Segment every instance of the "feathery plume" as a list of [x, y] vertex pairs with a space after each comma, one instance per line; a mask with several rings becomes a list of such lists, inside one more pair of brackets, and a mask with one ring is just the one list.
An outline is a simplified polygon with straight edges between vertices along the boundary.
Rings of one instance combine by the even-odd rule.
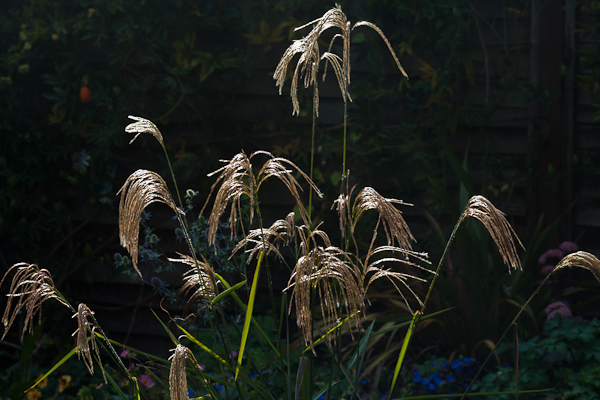
[[229, 221], [232, 237], [236, 235], [238, 216], [241, 221], [240, 200], [241, 196], [245, 195], [249, 198], [250, 204], [250, 222], [252, 221], [254, 213], [254, 202], [255, 198], [254, 189], [254, 178], [252, 172], [252, 165], [247, 155], [243, 151], [236, 155], [230, 160], [219, 160], [228, 164], [207, 175], [210, 177], [218, 173], [220, 173], [216, 181], [212, 186], [207, 200], [200, 213], [201, 214], [208, 203], [214, 190], [219, 183], [222, 182], [216, 195], [211, 213], [209, 217], [209, 230], [208, 235], [209, 243], [214, 246], [220, 217], [224, 212], [230, 200], [232, 200]]
[[506, 219], [503, 212], [499, 210], [486, 198], [480, 195], [472, 196], [467, 204], [459, 220], [459, 224], [468, 217], [473, 217], [479, 220], [485, 227], [494, 241], [501, 255], [504, 262], [509, 268], [509, 274], [512, 266], [513, 269], [522, 269], [519, 257], [513, 239], [514, 236], [523, 249], [524, 247], [520, 240]]
[[292, 212], [287, 215], [286, 220], [277, 220], [268, 228], [264, 228], [251, 230], [245, 238], [238, 242], [232, 251], [230, 258], [238, 251], [248, 245], [254, 245], [244, 252], [249, 253], [247, 264], [250, 264], [254, 256], [261, 251], [265, 252], [267, 256], [273, 251], [279, 258], [283, 258], [279, 250], [280, 245], [286, 245], [292, 240], [295, 230], [294, 215], [296, 215]]
[[214, 274], [214, 270], [206, 261], [202, 262], [191, 257], [180, 253], [176, 253], [181, 257], [178, 259], [168, 258], [169, 261], [183, 263], [192, 266], [191, 269], [184, 273], [184, 285], [180, 288], [180, 293], [185, 296], [189, 292], [193, 292], [188, 301], [195, 301], [200, 298], [202, 298], [205, 304], [210, 308], [216, 293]]
[[[310, 25], [316, 24], [308, 35], [302, 39], [294, 41], [284, 53], [277, 67], [273, 77], [276, 81], [280, 95], [287, 73], [288, 65], [296, 54], [301, 54], [293, 75], [292, 81], [291, 94], [293, 106], [293, 115], [299, 115], [300, 111], [297, 95], [297, 84], [300, 74], [303, 78], [305, 87], [315, 83], [318, 70], [318, 65], [321, 59], [318, 44], [318, 39], [325, 30], [336, 27], [342, 31], [342, 35], [344, 39], [344, 49], [342, 63], [344, 71], [349, 71], [349, 63], [348, 59], [349, 47], [349, 37], [350, 31], [346, 17], [339, 6], [328, 11], [321, 17], [302, 26], [296, 28], [295, 31], [300, 30]], [[347, 83], [343, 80], [338, 80], [344, 98], [346, 98], [347, 90]], [[318, 93], [315, 97], [318, 103]]]
[[145, 133], [149, 133], [157, 139], [160, 144], [164, 147], [163, 138], [159, 130], [155, 124], [149, 120], [139, 117], [131, 116], [131, 115], [127, 117], [138, 122], [132, 123], [126, 126], [125, 131], [128, 133], [136, 133], [135, 137], [128, 143], [130, 144], [134, 142], [140, 134]]
[[600, 260], [596, 257], [590, 253], [582, 251], [577, 251], [577, 252], [569, 254], [566, 256], [559, 262], [551, 273], [551, 274], [563, 268], [568, 267], [578, 267], [586, 269], [590, 271], [600, 283]]
[[[231, 210], [229, 220], [232, 236], [235, 235], [238, 216], [241, 220], [240, 207], [240, 199], [242, 195], [248, 196], [250, 203], [250, 220], [252, 220], [254, 211], [255, 197], [261, 185], [270, 177], [276, 177], [283, 182], [293, 196], [297, 203], [303, 220], [308, 223], [308, 215], [301, 201], [299, 192], [302, 188], [293, 175], [294, 171], [287, 168], [284, 164], [291, 166], [294, 170], [300, 173], [313, 188], [318, 196], [323, 197], [321, 193], [309, 177], [292, 162], [284, 158], [274, 157], [271, 153], [264, 151], [257, 151], [248, 156], [243, 152], [239, 153], [231, 161], [224, 161], [227, 165], [209, 174], [211, 176], [220, 173], [216, 181], [212, 186], [206, 203], [201, 212], [204, 210], [217, 184], [222, 182], [217, 192], [209, 219], [209, 231], [208, 235], [210, 244], [214, 245], [216, 238], [216, 234], [220, 218], [231, 199]], [[253, 173], [251, 159], [260, 154], [268, 156], [270, 159], [266, 161], [255, 177]]]
[[[42, 311], [41, 307], [44, 301], [54, 298], [64, 305], [70, 308], [69, 304], [56, 289], [49, 270], [39, 268], [36, 264], [18, 263], [10, 267], [0, 282], [0, 287], [11, 271], [16, 269], [9, 291], [7, 303], [2, 320], [4, 327], [3, 339], [14, 322], [16, 317], [23, 307], [25, 310], [25, 318], [23, 328], [21, 334], [22, 341], [26, 332], [30, 332], [33, 328], [33, 320], [36, 313], [39, 313], [38, 323], [40, 323], [42, 318]], [[11, 315], [14, 299], [16, 302]]]
[[301, 329], [305, 343], [313, 347], [312, 329], [311, 292], [314, 289], [318, 295], [321, 312], [324, 321], [327, 326], [331, 326], [339, 320], [338, 309], [345, 310], [345, 314], [350, 315], [355, 314], [354, 321], [358, 328], [359, 324], [358, 312], [364, 311], [364, 290], [361, 284], [361, 277], [360, 270], [351, 260], [349, 254], [333, 246], [325, 248], [318, 246], [299, 258], [286, 287], [283, 291], [292, 290], [289, 313], [293, 303], [295, 304], [297, 323]]
[[396, 241], [399, 247], [409, 250], [412, 248], [410, 240], [416, 241], [412, 235], [408, 226], [401, 213], [393, 204], [398, 204], [412, 206], [412, 204], [395, 199], [382, 197], [377, 191], [370, 187], [365, 187], [360, 191], [355, 200], [352, 211], [353, 217], [352, 233], [358, 221], [365, 211], [373, 209], [377, 210], [387, 238], [388, 245], [393, 245]]
[[[418, 302], [422, 306], [422, 302], [418, 296], [409, 285], [407, 281], [411, 279], [425, 282], [425, 279], [409, 274], [392, 270], [383, 266], [384, 263], [397, 263], [414, 267], [425, 271], [429, 273], [435, 273], [415, 262], [410, 261], [409, 256], [423, 263], [430, 264], [427, 253], [420, 253], [400, 247], [390, 246], [381, 246], [374, 249], [370, 248], [363, 264], [364, 276], [371, 275], [365, 287], [365, 292], [373, 282], [381, 278], [387, 278], [392, 284], [403, 299], [410, 312], [413, 313], [412, 309], [407, 299], [398, 284], [404, 286]], [[383, 252], [384, 256], [371, 262], [370, 258]], [[395, 253], [402, 253], [402, 258], [388, 256]]]
[[[77, 318], [78, 326], [77, 330], [71, 336], [77, 335], [77, 351], [78, 359], [83, 358], [84, 362], [90, 373], [92, 376], [94, 372], [92, 354], [91, 355], [90, 347], [94, 352], [99, 362], [103, 375], [106, 384], [107, 380], [102, 364], [100, 356], [99, 349], [95, 340], [96, 338], [95, 331], [96, 327], [93, 316], [94, 312], [90, 310], [88, 306], [81, 302], [78, 307], [78, 312], [73, 315], [72, 318]], [[88, 331], [90, 335], [88, 341]], [[92, 322], [88, 321], [91, 317]]]
[[138, 257], [139, 219], [142, 212], [149, 204], [156, 202], [160, 202], [169, 206], [177, 213], [184, 214], [176, 206], [171, 197], [166, 183], [161, 176], [151, 171], [140, 169], [129, 176], [117, 194], [121, 193], [119, 209], [119, 221], [120, 241], [122, 246], [126, 248], [132, 257], [133, 267], [141, 277], [141, 273], [137, 267]]
[[172, 400], [189, 400], [187, 385], [186, 362], [189, 355], [193, 356], [190, 350], [186, 347], [180, 344], [178, 344], [176, 348], [171, 350], [174, 354], [170, 356], [171, 364], [169, 379], [170, 396]]

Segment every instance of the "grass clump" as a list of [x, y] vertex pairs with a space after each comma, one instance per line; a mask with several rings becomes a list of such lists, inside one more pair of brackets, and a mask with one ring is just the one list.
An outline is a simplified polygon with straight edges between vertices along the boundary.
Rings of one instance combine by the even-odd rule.
[[[297, 83], [302, 76], [305, 86], [314, 85], [313, 120], [318, 116], [317, 76], [320, 62], [332, 65], [344, 100], [344, 144], [340, 195], [332, 206], [338, 213], [341, 245], [335, 246], [319, 221], [311, 219], [312, 192], [321, 194], [310, 174], [305, 173], [290, 160], [260, 151], [247, 155], [242, 151], [209, 176], [217, 176], [201, 213], [208, 210], [206, 239], [208, 247], [217, 255], [219, 231], [228, 208], [227, 224], [232, 238], [242, 236], [230, 254], [247, 253], [246, 264], [254, 267], [252, 273], [225, 275], [197, 252], [195, 224], [189, 209], [183, 205], [174, 174], [171, 170], [176, 193], [172, 195], [164, 179], [154, 172], [139, 169], [127, 179], [120, 192], [119, 221], [120, 238], [138, 275], [140, 219], [148, 205], [157, 202], [165, 204], [172, 209], [179, 224], [177, 235], [186, 242], [189, 253], [168, 261], [184, 264], [191, 268], [183, 275], [179, 294], [195, 305], [197, 314], [203, 317], [202, 323], [188, 319], [171, 319], [173, 330], [164, 326], [173, 343], [172, 355], [168, 360], [153, 358], [168, 379], [169, 397], [178, 400], [191, 397], [220, 399], [251, 398], [271, 399], [362, 398], [360, 382], [366, 371], [373, 371], [373, 363], [365, 365], [366, 355], [374, 350], [375, 337], [391, 330], [407, 330], [400, 348], [388, 349], [374, 360], [388, 368], [377, 368], [375, 381], [382, 383], [370, 390], [374, 395], [389, 387], [388, 396], [393, 397], [409, 346], [421, 322], [433, 315], [427, 304], [449, 247], [460, 225], [468, 216], [479, 220], [490, 234], [510, 272], [521, 268], [516, 246], [520, 242], [501, 211], [483, 196], [472, 196], [457, 223], [435, 271], [429, 269], [428, 255], [413, 250], [415, 240], [398, 206], [412, 206], [404, 201], [385, 197], [370, 187], [362, 188], [355, 197], [349, 186], [345, 152], [347, 101], [352, 101], [350, 94], [350, 34], [356, 27], [369, 26], [384, 39], [401, 72], [406, 75], [385, 35], [372, 23], [361, 21], [352, 26], [339, 6], [299, 29], [314, 25], [306, 37], [293, 43], [286, 51], [276, 70], [275, 78], [281, 91], [289, 64], [295, 55], [300, 55], [292, 80], [293, 113], [298, 114]], [[87, 306], [81, 303], [76, 310], [57, 290], [48, 272], [30, 264], [17, 264], [5, 275], [15, 271], [3, 320], [6, 334], [22, 307], [26, 312], [23, 334], [31, 328], [34, 315], [39, 312], [44, 301], [54, 298], [74, 312], [78, 320], [76, 352], [91, 371], [94, 361], [103, 369], [96, 340], [103, 344], [109, 355], [129, 381], [124, 390], [108, 374], [105, 379], [122, 399], [146, 395], [117, 354], [118, 343], [109, 340]], [[383, 278], [391, 284], [395, 295], [401, 298], [410, 321], [375, 328], [376, 317], [369, 315], [368, 289]], [[277, 178], [296, 201], [298, 215], [288, 214], [269, 227], [264, 226], [260, 206], [260, 188], [268, 178]], [[369, 211], [377, 212], [377, 222], [366, 251], [359, 246], [355, 234], [360, 218]], [[256, 312], [259, 279], [265, 272], [268, 281], [271, 324], [262, 324]], [[580, 266], [598, 274], [600, 262], [588, 253], [579, 252], [569, 255], [558, 264], [555, 272], [566, 266]], [[145, 118], [131, 117], [135, 122], [125, 129], [136, 134], [149, 133], [159, 142], [169, 160], [163, 137], [157, 126]], [[341, 38], [343, 46], [342, 56], [331, 53], [332, 46], [321, 55], [318, 38], [329, 28], [340, 29], [331, 41]], [[274, 293], [271, 271], [277, 267], [291, 270], [284, 294]], [[309, 208], [304, 206], [299, 178], [310, 187]], [[300, 332], [295, 341], [289, 320], [295, 320]], [[225, 302], [234, 304], [236, 319], [224, 307]], [[423, 301], [418, 293], [428, 281], [429, 286]], [[323, 377], [323, 364], [329, 364], [327, 377]], [[257, 168], [254, 163], [261, 158], [266, 160]], [[18, 299], [13, 310], [11, 300]]]

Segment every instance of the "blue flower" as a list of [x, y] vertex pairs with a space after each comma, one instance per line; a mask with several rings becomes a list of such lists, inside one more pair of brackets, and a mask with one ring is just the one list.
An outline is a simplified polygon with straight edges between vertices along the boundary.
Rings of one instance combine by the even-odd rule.
[[190, 389], [188, 389], [188, 397], [192, 398], [196, 396], [195, 395], [194, 391], [193, 391]]
[[446, 381], [450, 383], [454, 381], [455, 377], [454, 379], [453, 375], [450, 375], [450, 374], [446, 376]]
[[423, 379], [422, 381], [423, 385], [425, 385], [429, 384], [429, 380], [427, 379]]
[[430, 385], [429, 383], [428, 389], [432, 391], [436, 389], [436, 385], [432, 383]]
[[421, 371], [414, 371], [413, 374], [416, 375], [420, 375], [421, 373]]
[[439, 385], [442, 381], [439, 377], [435, 377], [434, 379], [434, 383], [437, 385]]
[[418, 375], [416, 375], [413, 379], [414, 382], [416, 383], [421, 381], [421, 377]]
[[365, 384], [368, 382], [365, 380], [360, 380], [359, 383], [364, 385]]
[[432, 362], [432, 366], [437, 366], [438, 363], [436, 362]]
[[218, 385], [217, 384], [215, 388], [218, 392], [219, 391], [223, 388], [223, 384], [219, 384]]

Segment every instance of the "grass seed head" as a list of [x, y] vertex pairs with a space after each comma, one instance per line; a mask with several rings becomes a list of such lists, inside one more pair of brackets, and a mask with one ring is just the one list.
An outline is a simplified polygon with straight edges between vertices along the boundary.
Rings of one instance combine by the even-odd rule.
[[188, 348], [180, 344], [178, 344], [176, 348], [171, 350], [173, 353], [169, 359], [171, 361], [171, 365], [169, 377], [169, 382], [170, 396], [172, 400], [189, 400], [187, 385], [186, 365], [186, 361], [191, 352]]
[[129, 118], [138, 122], [133, 123], [126, 126], [125, 131], [129, 133], [136, 133], [136, 134], [129, 144], [133, 143], [141, 133], [149, 133], [157, 139], [160, 144], [164, 147], [163, 138], [159, 130], [154, 123], [149, 120], [139, 117], [131, 116], [130, 114]]
[[171, 197], [166, 183], [161, 176], [151, 171], [140, 169], [129, 176], [124, 184], [117, 194], [121, 194], [119, 209], [119, 228], [121, 245], [126, 248], [132, 257], [133, 266], [141, 278], [141, 273], [137, 267], [138, 257], [139, 221], [142, 212], [150, 203], [159, 202], [169, 205], [176, 213], [182, 213], [177, 208]]
[[521, 242], [502, 212], [495, 207], [488, 199], [480, 195], [472, 196], [460, 218], [459, 223], [468, 217], [472, 217], [478, 219], [485, 227], [494, 241], [501, 255], [504, 262], [509, 268], [509, 273], [514, 269], [522, 269], [521, 264], [513, 238], [514, 237], [523, 249], [524, 248]]
[[578, 267], [586, 269], [590, 271], [600, 283], [600, 261], [597, 257], [590, 253], [582, 251], [577, 251], [577, 252], [569, 254], [562, 259], [556, 266], [551, 273], [551, 274], [563, 268], [568, 267]]
[[[25, 308], [25, 318], [21, 335], [21, 340], [23, 340], [25, 333], [29, 332], [33, 329], [34, 317], [38, 313], [38, 323], [40, 323], [42, 318], [42, 305], [44, 301], [54, 298], [64, 305], [70, 307], [67, 301], [56, 291], [54, 282], [49, 271], [45, 269], [40, 269], [36, 264], [18, 263], [12, 266], [5, 274], [0, 283], [0, 287], [11, 271], [16, 270], [9, 290], [7, 304], [2, 319], [4, 327], [3, 339], [14, 322], [21, 309]], [[13, 310], [13, 302], [17, 302], [16, 303]]]
[[[76, 342], [77, 350], [77, 354], [79, 359], [83, 358], [85, 364], [92, 376], [94, 372], [92, 353], [90, 349], [92, 350], [97, 358], [102, 371], [105, 383], [107, 383], [107, 379], [103, 368], [98, 347], [96, 341], [96, 334], [95, 336], [96, 325], [93, 316], [94, 312], [90, 310], [88, 306], [83, 303], [79, 303], [77, 314], [74, 314], [72, 318], [77, 318], [78, 326], [77, 330], [72, 334], [77, 336]], [[88, 338], [88, 332], [89, 334], [89, 341]]]
[[192, 266], [191, 269], [184, 273], [184, 285], [180, 288], [180, 293], [185, 296], [187, 293], [192, 292], [192, 294], [188, 300], [193, 302], [199, 299], [202, 299], [207, 307], [212, 308], [212, 300], [215, 298], [216, 292], [213, 268], [205, 261], [194, 260], [192, 257], [178, 253], [180, 257], [179, 259], [175, 259], [169, 258], [168, 260], [172, 262], [180, 262]]
[[394, 207], [393, 203], [412, 206], [412, 204], [406, 203], [400, 200], [385, 198], [378, 193], [377, 191], [370, 187], [365, 187], [360, 191], [355, 200], [352, 211], [353, 219], [352, 232], [354, 230], [358, 221], [365, 211], [373, 209], [377, 210], [387, 238], [388, 245], [393, 245], [397, 243], [399, 247], [409, 250], [412, 248], [410, 241], [416, 241], [412, 235], [408, 226], [402, 215], [401, 211]]

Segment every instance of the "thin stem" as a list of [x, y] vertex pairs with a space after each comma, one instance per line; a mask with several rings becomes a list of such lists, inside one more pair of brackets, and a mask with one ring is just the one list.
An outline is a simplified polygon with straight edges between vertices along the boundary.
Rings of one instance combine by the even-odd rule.
[[[311, 150], [310, 171], [310, 178], [313, 182], [313, 172], [314, 160], [315, 146], [314, 147], [315, 140], [316, 122], [317, 112], [318, 114], [317, 105], [317, 98], [318, 92], [317, 81], [316, 78], [314, 82], [313, 103], [312, 128]], [[309, 185], [309, 201], [308, 218], [311, 222], [312, 208], [312, 198], [313, 190], [311, 185]]]
[[521, 308], [517, 314], [502, 335], [486, 359], [482, 364], [480, 368], [466, 390], [462, 395], [461, 400], [465, 397], [471, 388], [481, 372], [487, 363], [489, 361], [504, 338], [516, 322], [517, 320], [532, 300], [539, 292], [540, 290], [552, 274], [553, 273], [549, 273], [544, 279], [535, 291]]

